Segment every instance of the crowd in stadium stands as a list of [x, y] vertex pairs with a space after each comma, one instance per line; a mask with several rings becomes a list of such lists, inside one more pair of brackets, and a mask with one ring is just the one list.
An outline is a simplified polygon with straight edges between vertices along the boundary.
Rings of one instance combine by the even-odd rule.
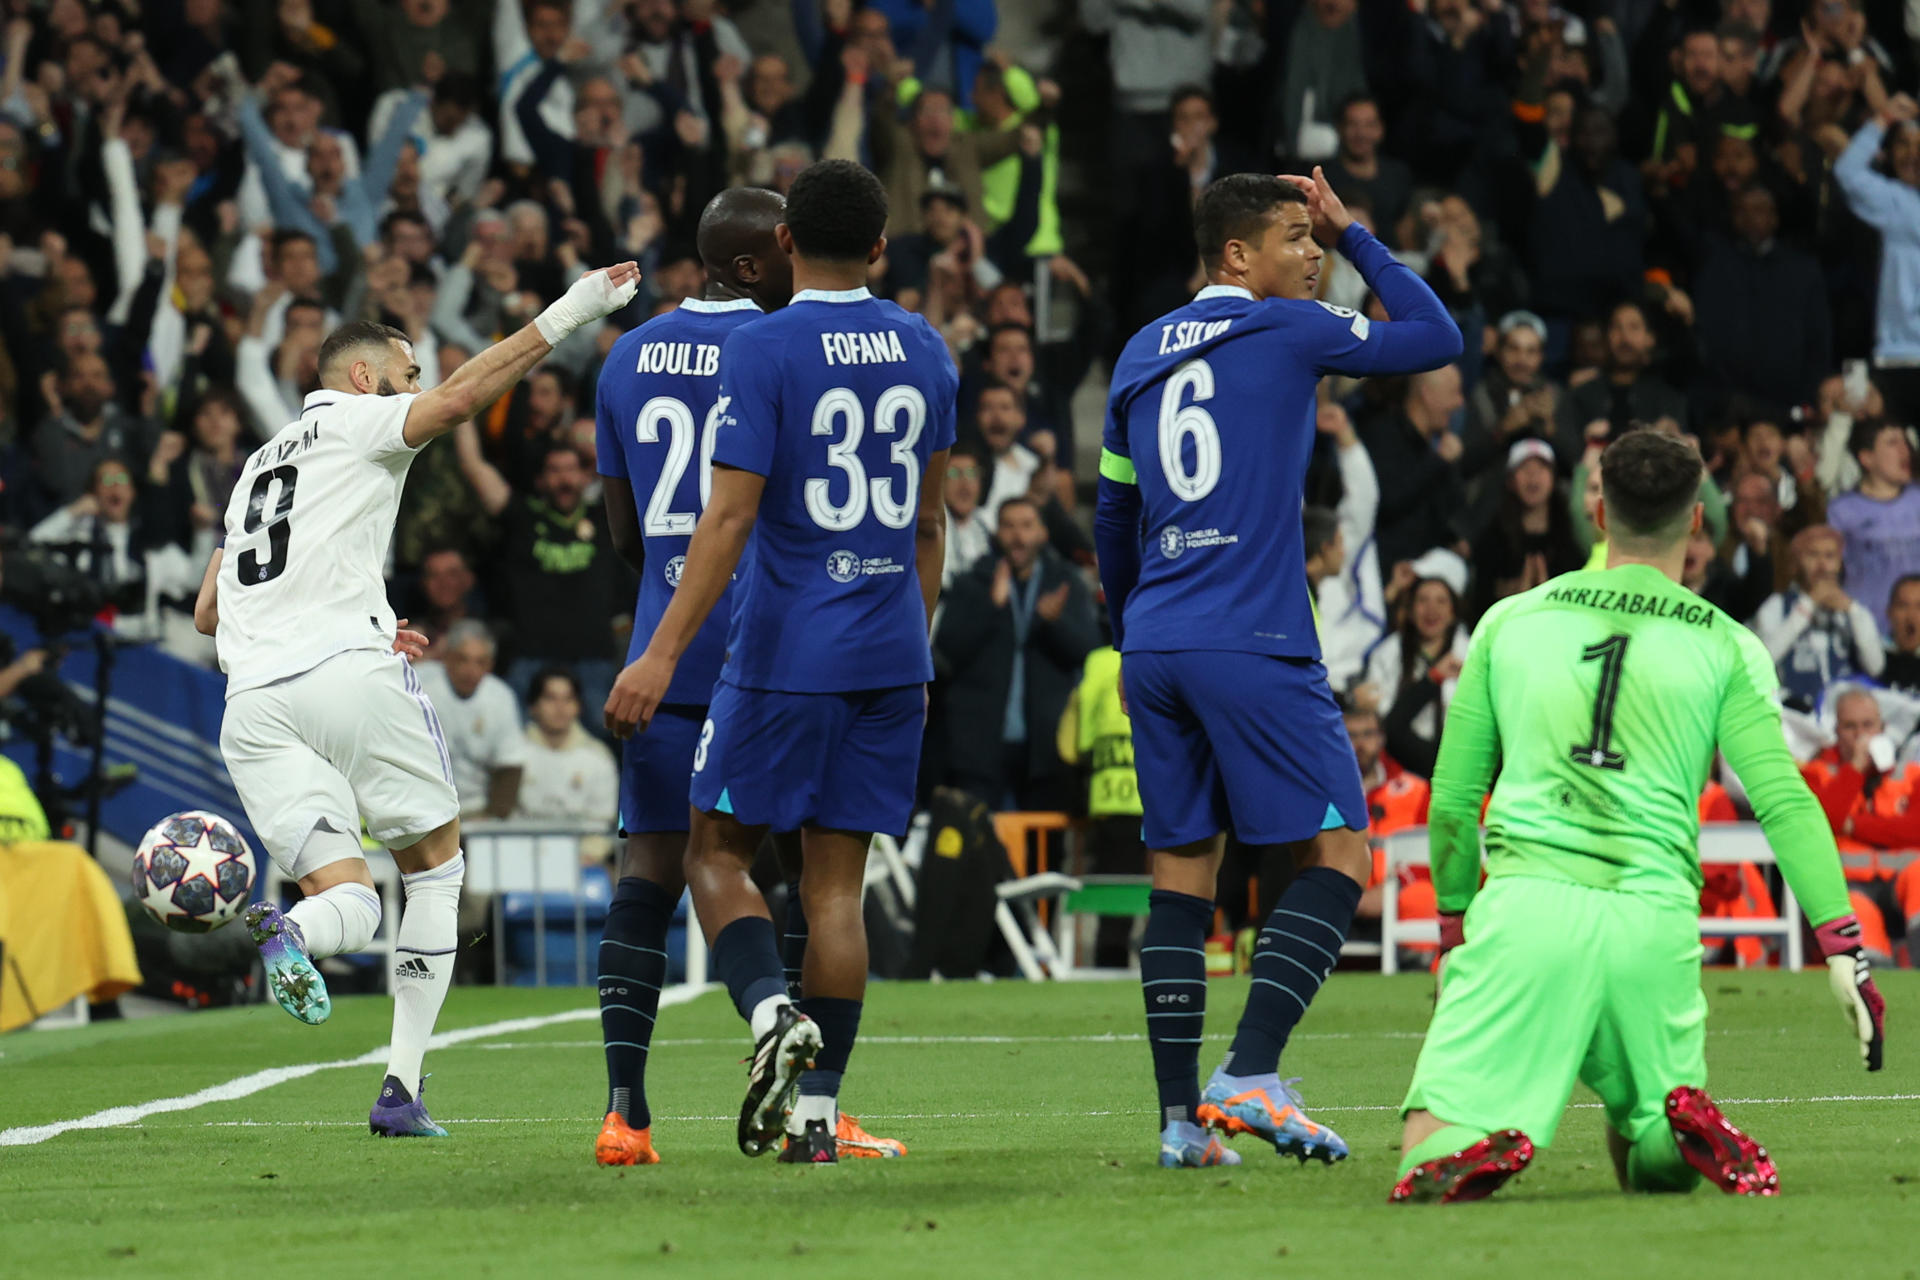
[[[595, 469], [594, 388], [613, 336], [701, 291], [692, 227], [708, 197], [730, 183], [784, 187], [814, 157], [857, 157], [884, 179], [893, 216], [871, 287], [934, 322], [962, 368], [961, 437], [947, 474], [948, 551], [923, 778], [1001, 806], [1084, 811], [1100, 868], [1139, 869], [1137, 807], [1086, 525], [1104, 360], [1199, 285], [1191, 201], [1221, 174], [1323, 167], [1351, 210], [1429, 280], [1469, 339], [1459, 363], [1406, 380], [1325, 381], [1304, 523], [1330, 678], [1344, 699], [1379, 832], [1418, 823], [1451, 693], [1477, 618], [1497, 600], [1604, 557], [1593, 522], [1599, 449], [1628, 430], [1667, 431], [1697, 445], [1710, 471], [1685, 583], [1761, 636], [1777, 662], [1790, 737], [1835, 826], [1888, 958], [1920, 909], [1920, 496], [1911, 464], [1920, 399], [1920, 5], [1883, 0], [1106, 0], [79, 0], [5, 0], [0, 108], [0, 521], [118, 588], [120, 635], [211, 662], [187, 615], [247, 453], [297, 415], [323, 338], [343, 318], [381, 318], [412, 335], [426, 386], [553, 300], [584, 267], [633, 257], [645, 282], [628, 311], [563, 343], [522, 385], [412, 467], [391, 559], [395, 605], [433, 638], [430, 673], [468, 814], [610, 822], [612, 757], [599, 736], [599, 707], [625, 653], [635, 582], [611, 547]], [[1324, 301], [1387, 319], [1348, 266], [1322, 273]], [[1722, 773], [1701, 804], [1710, 819], [1741, 815], [1739, 780]], [[1756, 905], [1739, 876], [1707, 893]]]

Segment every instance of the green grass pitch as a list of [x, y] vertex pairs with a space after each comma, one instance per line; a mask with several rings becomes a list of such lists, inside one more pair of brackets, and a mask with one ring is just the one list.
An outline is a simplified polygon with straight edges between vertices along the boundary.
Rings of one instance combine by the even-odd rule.
[[[605, 1094], [596, 1020], [564, 1021], [434, 1050], [428, 1099], [453, 1136], [445, 1141], [376, 1141], [363, 1124], [381, 1073], [377, 1065], [328, 1068], [236, 1100], [150, 1116], [135, 1126], [67, 1132], [35, 1145], [0, 1145], [0, 1276], [118, 1276], [692, 1276], [1298, 1276], [1915, 1277], [1920, 1151], [1920, 1045], [1905, 1036], [1920, 984], [1909, 972], [1882, 976], [1894, 1033], [1884, 1073], [1865, 1074], [1826, 991], [1824, 974], [1708, 972], [1712, 1091], [1779, 1159], [1784, 1194], [1772, 1201], [1737, 1200], [1705, 1188], [1686, 1198], [1627, 1197], [1616, 1191], [1591, 1096], [1578, 1092], [1555, 1147], [1492, 1202], [1443, 1210], [1386, 1206], [1397, 1154], [1399, 1102], [1431, 1003], [1426, 978], [1337, 974], [1290, 1046], [1282, 1070], [1304, 1076], [1309, 1109], [1348, 1137], [1354, 1157], [1338, 1167], [1301, 1166], [1243, 1138], [1239, 1170], [1163, 1171], [1156, 1167], [1151, 1078], [1135, 984], [875, 984], [843, 1101], [875, 1131], [905, 1139], [910, 1157], [812, 1169], [744, 1159], [733, 1146], [745, 1034], [720, 993], [662, 1012], [650, 1086], [661, 1166], [628, 1170], [597, 1169], [590, 1154]], [[326, 1027], [304, 1028], [271, 1006], [0, 1039], [0, 1130], [77, 1118], [107, 1107], [183, 1095], [266, 1068], [349, 1059], [385, 1044], [386, 1001], [342, 999]], [[443, 1030], [587, 1009], [590, 991], [454, 990]], [[1217, 1061], [1246, 990], [1243, 981], [1216, 981], [1203, 1072]]]

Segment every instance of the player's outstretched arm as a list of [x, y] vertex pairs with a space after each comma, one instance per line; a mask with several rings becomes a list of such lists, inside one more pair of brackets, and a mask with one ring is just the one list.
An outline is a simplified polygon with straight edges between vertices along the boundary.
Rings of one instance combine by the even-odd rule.
[[645, 651], [617, 678], [604, 712], [606, 728], [618, 738], [628, 738], [637, 726], [644, 731], [665, 696], [678, 662], [722, 596], [736, 568], [754, 526], [765, 481], [765, 476], [716, 462], [713, 472], [711, 497], [690, 539], [681, 580]]
[[403, 433], [407, 445], [416, 449], [479, 413], [518, 383], [541, 358], [577, 329], [624, 307], [634, 296], [640, 280], [638, 266], [630, 261], [584, 274], [562, 296], [522, 329], [461, 365], [444, 383], [419, 395], [409, 407]]
[[1828, 966], [1830, 987], [1859, 1044], [1868, 1071], [1880, 1070], [1884, 1041], [1884, 1004], [1861, 949], [1859, 923], [1853, 914], [1839, 857], [1828, 819], [1795, 764], [1783, 737], [1778, 709], [1771, 695], [1776, 673], [1765, 648], [1752, 634], [1741, 630], [1737, 636], [1743, 668], [1732, 673], [1723, 692], [1717, 727], [1719, 746], [1744, 787], [1783, 876], [1811, 923]]
[[1343, 340], [1334, 328], [1335, 343], [1319, 357], [1323, 370], [1359, 376], [1408, 374], [1436, 368], [1458, 358], [1464, 348], [1460, 331], [1447, 309], [1420, 276], [1399, 262], [1385, 246], [1353, 220], [1329, 185], [1321, 168], [1316, 166], [1311, 177], [1281, 175], [1307, 194], [1315, 238], [1346, 255], [1382, 303], [1391, 319], [1382, 325], [1354, 316]]
[[1482, 801], [1501, 759], [1500, 737], [1490, 689], [1490, 656], [1501, 610], [1490, 611], [1475, 634], [1447, 715], [1432, 780], [1429, 814], [1431, 872], [1441, 924], [1443, 953], [1462, 940], [1460, 920], [1479, 887], [1481, 876], [1481, 844], [1479, 826]]
[[923, 474], [916, 520], [916, 570], [924, 601], [929, 633], [939, 598], [945, 559], [946, 514], [944, 495], [944, 481], [949, 450], [941, 449], [931, 455]]
[[216, 547], [213, 552], [197, 596], [193, 615], [196, 629], [199, 633], [209, 636], [215, 635], [218, 625], [217, 588], [218, 576], [223, 557], [223, 548]]

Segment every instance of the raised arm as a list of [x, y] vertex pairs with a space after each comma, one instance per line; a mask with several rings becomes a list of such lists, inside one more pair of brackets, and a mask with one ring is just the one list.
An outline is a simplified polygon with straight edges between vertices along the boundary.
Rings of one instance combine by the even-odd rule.
[[[1306, 193], [1315, 239], [1336, 249], [1350, 260], [1393, 318], [1377, 324], [1366, 317], [1329, 308], [1326, 317], [1318, 319], [1309, 338], [1314, 356], [1321, 370], [1358, 376], [1407, 374], [1436, 368], [1458, 358], [1464, 348], [1459, 328], [1431, 288], [1351, 217], [1317, 165], [1312, 177], [1284, 176]], [[1326, 323], [1338, 316], [1340, 324]]]
[[1860, 944], [1860, 927], [1852, 911], [1836, 845], [1826, 816], [1794, 762], [1784, 740], [1778, 707], [1772, 697], [1776, 677], [1764, 649], [1744, 633], [1737, 633], [1741, 667], [1731, 674], [1722, 696], [1717, 725], [1719, 747], [1741, 781], [1782, 874], [1805, 913], [1828, 965], [1830, 988], [1859, 1043], [1863, 1060], [1869, 1072], [1880, 1069], [1884, 1037], [1884, 1002], [1872, 980]]
[[480, 444], [478, 430], [472, 420], [457, 423], [455, 434], [456, 453], [462, 474], [476, 494], [485, 512], [490, 516], [498, 516], [511, 500], [511, 486], [495, 467], [485, 459]]
[[1431, 874], [1442, 924], [1444, 946], [1450, 927], [1458, 938], [1458, 917], [1464, 913], [1479, 888], [1481, 872], [1480, 816], [1482, 801], [1498, 767], [1501, 754], [1499, 729], [1494, 713], [1490, 685], [1491, 655], [1503, 611], [1498, 606], [1485, 617], [1475, 634], [1447, 715], [1432, 781], [1429, 817]]
[[415, 398], [408, 411], [403, 434], [408, 446], [416, 449], [473, 417], [518, 383], [534, 365], [577, 329], [617, 311], [631, 301], [640, 283], [637, 265], [630, 261], [582, 275], [565, 293], [525, 327], [462, 364], [445, 382]]

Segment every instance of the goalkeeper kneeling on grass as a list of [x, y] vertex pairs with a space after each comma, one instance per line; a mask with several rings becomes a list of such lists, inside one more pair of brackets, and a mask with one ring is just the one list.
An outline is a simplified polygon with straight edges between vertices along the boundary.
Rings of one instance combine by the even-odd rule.
[[[1406, 1100], [1403, 1157], [1393, 1201], [1459, 1202], [1485, 1197], [1551, 1144], [1577, 1079], [1600, 1095], [1623, 1188], [1685, 1192], [1705, 1178], [1732, 1194], [1774, 1195], [1779, 1179], [1767, 1152], [1725, 1118], [1706, 1093], [1696, 804], [1717, 746], [1743, 782], [1783, 874], [1814, 926], [1831, 985], [1869, 1071], [1880, 1069], [1884, 1004], [1868, 973], [1830, 828], [1782, 739], [1772, 660], [1753, 633], [1679, 585], [1687, 540], [1700, 523], [1698, 453], [1654, 431], [1627, 434], [1603, 454], [1600, 525], [1608, 541], [1607, 568], [1570, 573], [1494, 606], [1478, 627], [1447, 719], [1431, 789], [1432, 873], [1441, 914], [1442, 988]], [[1495, 782], [1486, 822], [1486, 885], [1480, 888], [1479, 805], [1489, 782]]]

